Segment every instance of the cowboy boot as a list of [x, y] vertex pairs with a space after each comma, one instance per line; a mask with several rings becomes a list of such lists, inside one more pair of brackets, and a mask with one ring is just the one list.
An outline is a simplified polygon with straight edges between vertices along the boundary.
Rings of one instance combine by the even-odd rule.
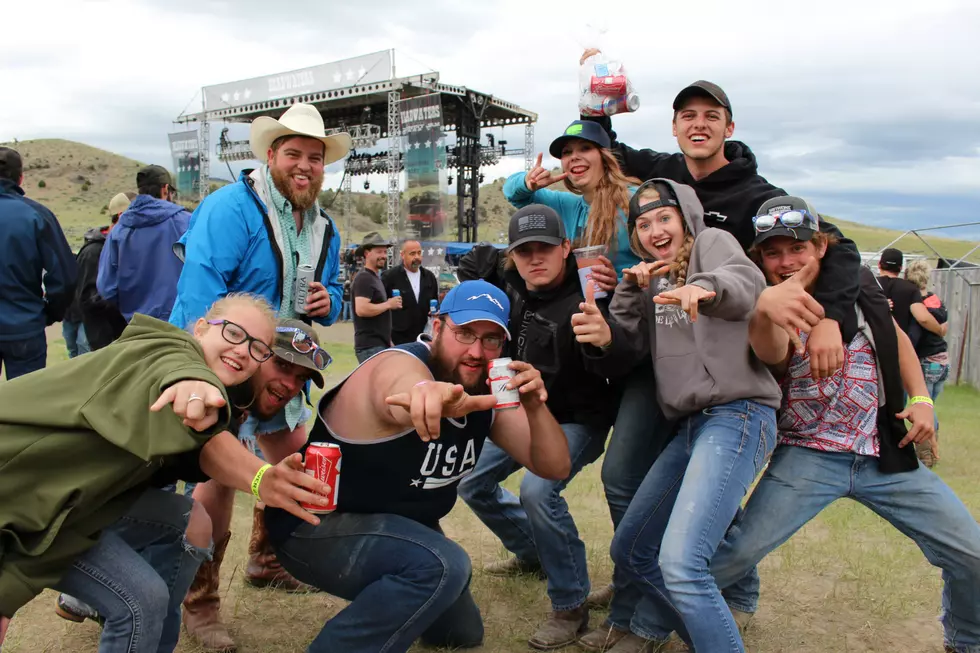
[[290, 592], [314, 592], [314, 588], [295, 579], [279, 563], [269, 541], [264, 519], [264, 511], [257, 503], [253, 510], [253, 523], [248, 548], [248, 560], [245, 576], [245, 580], [249, 585], [260, 588], [269, 587]]
[[237, 647], [220, 618], [219, 578], [221, 564], [232, 533], [228, 532], [215, 543], [212, 560], [203, 562], [183, 602], [184, 610], [183, 622], [187, 632], [204, 650], [228, 653], [236, 651]]

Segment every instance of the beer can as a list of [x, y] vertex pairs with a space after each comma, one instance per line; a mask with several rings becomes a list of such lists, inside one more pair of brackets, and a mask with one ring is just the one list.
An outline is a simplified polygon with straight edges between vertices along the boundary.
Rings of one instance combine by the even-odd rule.
[[605, 115], [610, 116], [620, 113], [633, 112], [639, 108], [640, 102], [638, 95], [634, 93], [614, 98], [610, 97], [605, 99], [602, 104], [602, 110]]
[[336, 510], [339, 494], [341, 455], [340, 447], [332, 443], [316, 442], [310, 444], [307, 449], [304, 462], [305, 468], [305, 473], [330, 486], [329, 503], [324, 505], [301, 503], [301, 507], [314, 514], [326, 514]]
[[294, 284], [294, 313], [301, 315], [306, 315], [306, 310], [305, 306], [309, 292], [309, 284], [314, 280], [315, 270], [312, 265], [302, 264], [297, 266]]
[[491, 360], [488, 364], [491, 387], [493, 393], [498, 400], [494, 410], [503, 410], [517, 408], [520, 404], [520, 392], [516, 389], [506, 389], [507, 383], [516, 376], [516, 371], [507, 367], [513, 360], [510, 358], [499, 358]]
[[438, 311], [438, 300], [434, 299], [430, 299], [429, 314], [434, 316]]
[[590, 82], [590, 89], [592, 94], [607, 96], [621, 96], [626, 94], [628, 85], [627, 78], [625, 75], [620, 75], [598, 76], [592, 75]]
[[400, 290], [396, 289], [393, 289], [392, 292], [392, 297], [400, 297]]

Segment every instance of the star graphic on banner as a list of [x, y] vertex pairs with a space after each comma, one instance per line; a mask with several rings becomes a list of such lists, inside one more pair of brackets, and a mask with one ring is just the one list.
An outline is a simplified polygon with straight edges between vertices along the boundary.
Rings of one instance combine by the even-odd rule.
[[411, 486], [414, 487], [420, 487], [422, 483], [422, 479], [412, 479], [411, 482]]
[[351, 81], [354, 77], [354, 73], [352, 70], [348, 69], [346, 73], [346, 79]]
[[249, 99], [252, 93], [250, 89], [246, 88], [243, 93], [244, 100], [245, 99]]
[[436, 250], [436, 254], [438, 255], [442, 255], [444, 254], [444, 250], [441, 248], [437, 248]]
[[363, 77], [366, 73], [366, 71], [363, 66], [359, 68], [358, 73], [358, 77], [359, 79]]
[[432, 256], [436, 253], [435, 252], [434, 248], [429, 248], [427, 252], [427, 255], [431, 257]]
[[221, 100], [226, 103], [228, 103], [230, 99], [230, 95], [226, 92], [226, 93], [221, 94]]
[[333, 81], [336, 83], [340, 83], [342, 79], [342, 75], [340, 71], [338, 70], [333, 76]]
[[433, 141], [428, 140], [424, 141], [424, 146], [425, 148], [429, 148], [432, 146], [432, 142]]
[[237, 91], [235, 91], [233, 95], [233, 98], [235, 102], [238, 102], [240, 98], [240, 93]]

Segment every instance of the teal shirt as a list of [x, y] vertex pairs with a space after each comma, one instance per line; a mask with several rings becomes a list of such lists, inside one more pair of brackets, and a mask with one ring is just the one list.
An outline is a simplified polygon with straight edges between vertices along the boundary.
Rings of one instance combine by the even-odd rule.
[[[508, 201], [515, 207], [520, 208], [537, 203], [553, 208], [562, 219], [569, 239], [574, 242], [584, 236], [587, 226], [590, 207], [583, 197], [572, 193], [545, 189], [534, 191], [528, 190], [525, 183], [526, 172], [519, 172], [509, 177], [503, 187], [503, 192]], [[625, 216], [619, 211], [617, 223], [616, 248], [608, 255], [621, 281], [622, 271], [637, 264], [642, 261], [631, 251]], [[631, 196], [635, 189], [631, 187], [630, 192]]]
[[[303, 214], [302, 228], [297, 232], [292, 205], [278, 190], [266, 165], [265, 170], [267, 188], [272, 206], [278, 220], [283, 237], [284, 248], [283, 255], [283, 282], [281, 302], [278, 313], [279, 319], [294, 319], [298, 317], [294, 309], [294, 287], [297, 265], [313, 265], [310, 241], [311, 226], [318, 215], [318, 208], [315, 204]], [[295, 429], [303, 414], [303, 398], [301, 394], [287, 403], [284, 409], [287, 424], [290, 429]]]

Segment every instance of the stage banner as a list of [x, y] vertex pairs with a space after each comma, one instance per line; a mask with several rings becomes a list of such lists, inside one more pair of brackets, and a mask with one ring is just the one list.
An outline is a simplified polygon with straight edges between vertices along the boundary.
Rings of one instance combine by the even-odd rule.
[[390, 81], [393, 73], [393, 55], [391, 49], [311, 67], [206, 87], [202, 89], [206, 111], [212, 111], [243, 106], [308, 93], [322, 92], [359, 85]]
[[402, 205], [408, 210], [403, 210], [404, 217], [403, 224], [399, 226], [399, 237], [413, 237], [427, 240], [438, 239], [447, 229], [447, 223], [443, 189], [447, 188], [446, 181], [446, 166], [447, 160], [440, 99], [440, 94], [430, 94], [418, 97], [402, 100], [400, 106], [403, 140], [402, 146], [404, 165], [406, 173], [406, 188]]
[[181, 199], [192, 200], [200, 198], [200, 156], [198, 134], [196, 130], [168, 134], [176, 179], [177, 188]]

